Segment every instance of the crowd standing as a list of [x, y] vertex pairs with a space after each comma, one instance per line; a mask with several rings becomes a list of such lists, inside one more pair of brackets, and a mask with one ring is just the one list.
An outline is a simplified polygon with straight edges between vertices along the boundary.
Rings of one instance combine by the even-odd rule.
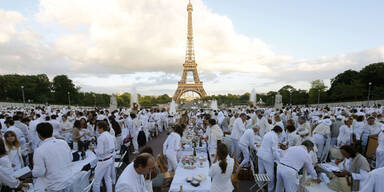
[[[378, 179], [384, 172], [381, 168], [384, 167], [384, 108], [379, 105], [370, 107], [358, 106], [320, 107], [286, 107], [281, 109], [258, 107], [240, 107], [215, 110], [207, 109], [187, 110], [171, 115], [164, 109], [124, 109], [112, 110], [96, 108], [56, 108], [46, 107], [0, 108], [0, 182], [4, 188], [18, 188], [27, 186], [26, 182], [13, 176], [14, 172], [29, 166], [33, 177], [33, 187], [35, 191], [71, 191], [72, 179], [71, 164], [76, 159], [86, 159], [90, 152], [96, 156], [96, 162], [91, 166], [94, 170], [93, 191], [99, 192], [102, 184], [107, 192], [118, 191], [129, 191], [136, 192], [152, 191], [151, 177], [156, 175], [157, 160], [151, 151], [140, 151], [140, 147], [153, 137], [164, 131], [170, 132], [164, 143], [162, 152], [166, 158], [169, 172], [174, 172], [180, 160], [179, 154], [183, 147], [182, 143], [183, 133], [190, 126], [206, 143], [212, 162], [209, 173], [212, 179], [211, 191], [232, 191], [231, 178], [234, 162], [238, 161], [242, 168], [250, 168], [250, 162], [257, 158], [257, 169], [260, 174], [267, 174], [271, 180], [268, 183], [268, 191], [299, 191], [299, 175], [308, 173], [312, 177], [314, 182], [326, 182], [320, 175], [316, 167], [319, 163], [334, 162], [342, 171], [334, 172], [327, 182], [331, 188], [333, 182], [348, 181], [337, 187], [344, 187], [351, 191], [373, 191], [384, 188]], [[115, 167], [116, 155], [125, 148], [127, 143], [132, 145], [135, 157], [118, 178]], [[377, 137], [377, 147], [371, 148], [370, 139]], [[373, 149], [375, 156], [367, 156]], [[250, 155], [253, 150], [257, 155]]]

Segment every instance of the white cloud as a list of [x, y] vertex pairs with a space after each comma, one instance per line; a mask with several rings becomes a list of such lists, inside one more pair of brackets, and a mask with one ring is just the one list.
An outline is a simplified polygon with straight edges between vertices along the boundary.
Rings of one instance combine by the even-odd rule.
[[[59, 26], [64, 32], [50, 43], [43, 43], [48, 34], [40, 34], [28, 28], [26, 19], [18, 12], [0, 10], [0, 73], [47, 73], [51, 76], [57, 74], [69, 74], [83, 89], [111, 92], [121, 92], [134, 84], [140, 85], [143, 92], [149, 93], [163, 90], [168, 93], [176, 89], [184, 59], [186, 39], [186, 1], [174, 0], [40, 0], [40, 7], [35, 18], [30, 18], [46, 28]], [[356, 52], [310, 59], [301, 59], [273, 52], [269, 46], [260, 39], [237, 34], [230, 19], [215, 13], [204, 5], [203, 0], [193, 0], [194, 10], [193, 14], [196, 60], [208, 93], [243, 92], [255, 87], [260, 91], [276, 90], [285, 84], [292, 84], [304, 88], [305, 83], [317, 79], [328, 79], [347, 69], [360, 69], [367, 64], [380, 61], [384, 58], [384, 47]]]

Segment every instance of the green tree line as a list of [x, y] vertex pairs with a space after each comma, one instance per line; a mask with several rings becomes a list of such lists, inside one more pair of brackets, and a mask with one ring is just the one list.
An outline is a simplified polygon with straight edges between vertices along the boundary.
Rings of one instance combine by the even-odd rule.
[[[311, 82], [311, 88], [307, 90], [298, 89], [290, 85], [286, 85], [277, 91], [271, 91], [261, 94], [257, 94], [257, 102], [261, 98], [264, 103], [269, 106], [273, 105], [275, 96], [279, 92], [283, 98], [283, 104], [287, 105], [310, 104], [333, 102], [358, 101], [367, 100], [369, 95], [370, 100], [384, 99], [384, 62], [369, 64], [359, 71], [351, 70], [347, 70], [331, 79], [331, 84], [329, 88], [324, 85], [323, 81], [319, 80], [315, 80]], [[54, 77], [51, 82], [46, 74], [30, 75], [7, 74], [5, 75], [0, 75], [0, 101], [13, 102], [23, 102], [23, 92], [26, 103], [42, 103], [68, 105], [91, 106], [98, 106], [105, 107], [109, 106], [110, 100], [110, 95], [102, 93], [86, 92], [82, 92], [80, 87], [76, 86], [66, 75], [59, 75]], [[203, 98], [205, 101], [214, 99], [217, 100], [219, 105], [223, 104], [229, 106], [243, 104], [247, 104], [251, 93], [245, 93], [241, 95], [232, 94], [222, 95], [213, 95]], [[154, 106], [170, 102], [172, 98], [166, 94], [158, 96], [146, 96], [138, 95], [139, 99], [140, 106]], [[130, 93], [122, 93], [116, 97], [118, 106], [123, 107], [130, 107]]]
[[[25, 103], [51, 104], [88, 106], [109, 107], [111, 95], [102, 93], [86, 92], [82, 92], [80, 87], [75, 86], [72, 80], [65, 75], [59, 75], [54, 77], [52, 81], [50, 81], [46, 74], [30, 75], [6, 74], [8, 75], [0, 75], [0, 101], [7, 102], [23, 102], [23, 93]], [[171, 97], [165, 94], [158, 96], [144, 96], [138, 95], [140, 105], [145, 106], [155, 106], [158, 104], [164, 104], [171, 101]], [[117, 103], [119, 107], [130, 107], [130, 93], [123, 93], [116, 96]]]

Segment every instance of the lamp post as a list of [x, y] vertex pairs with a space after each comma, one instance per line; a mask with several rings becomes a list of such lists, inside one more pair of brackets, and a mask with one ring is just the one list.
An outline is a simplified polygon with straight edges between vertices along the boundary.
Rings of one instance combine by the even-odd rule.
[[21, 86], [22, 94], [23, 104], [25, 108], [25, 101], [24, 90], [24, 86], [23, 85]]
[[370, 97], [371, 87], [372, 83], [370, 82], [367, 84], [369, 85], [368, 92], [368, 108], [370, 105]]
[[71, 106], [70, 99], [70, 92], [69, 91], [67, 92], [68, 98], [68, 102], [69, 106]]
[[289, 91], [290, 99], [290, 103], [289, 101], [291, 107], [292, 105], [292, 90]]
[[318, 90], [318, 106], [320, 102], [320, 87]]

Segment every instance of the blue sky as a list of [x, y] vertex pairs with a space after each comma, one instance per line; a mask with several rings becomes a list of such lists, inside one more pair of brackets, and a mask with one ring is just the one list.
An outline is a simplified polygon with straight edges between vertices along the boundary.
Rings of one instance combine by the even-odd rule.
[[286, 53], [301, 58], [310, 58], [316, 56], [323, 56], [332, 55], [376, 47], [384, 44], [384, 15], [383, 13], [384, 1], [380, 0], [240, 0], [236, 1], [232, 0], [204, 0], [208, 7], [217, 13], [228, 16], [232, 21], [237, 32], [253, 37], [257, 37], [262, 39], [267, 43], [271, 45], [272, 49], [278, 52]]
[[[215, 0], [191, 0], [194, 7], [194, 28], [196, 56], [200, 73], [208, 94], [243, 93], [255, 88], [257, 92], [266, 92], [278, 89], [287, 84], [303, 89], [308, 89], [312, 80], [321, 79], [327, 83], [337, 74], [349, 69], [359, 70], [368, 64], [384, 60], [384, 16], [382, 12], [384, 1], [379, 0]], [[186, 27], [186, 0], [31, 0], [0, 0], [0, 74], [13, 73], [31, 74], [46, 73], [51, 77], [60, 74], [66, 74], [86, 91], [109, 92], [122, 92], [135, 86], [142, 86], [137, 90], [145, 94], [172, 94], [180, 78], [185, 51]], [[57, 67], [52, 63], [61, 63]]]

